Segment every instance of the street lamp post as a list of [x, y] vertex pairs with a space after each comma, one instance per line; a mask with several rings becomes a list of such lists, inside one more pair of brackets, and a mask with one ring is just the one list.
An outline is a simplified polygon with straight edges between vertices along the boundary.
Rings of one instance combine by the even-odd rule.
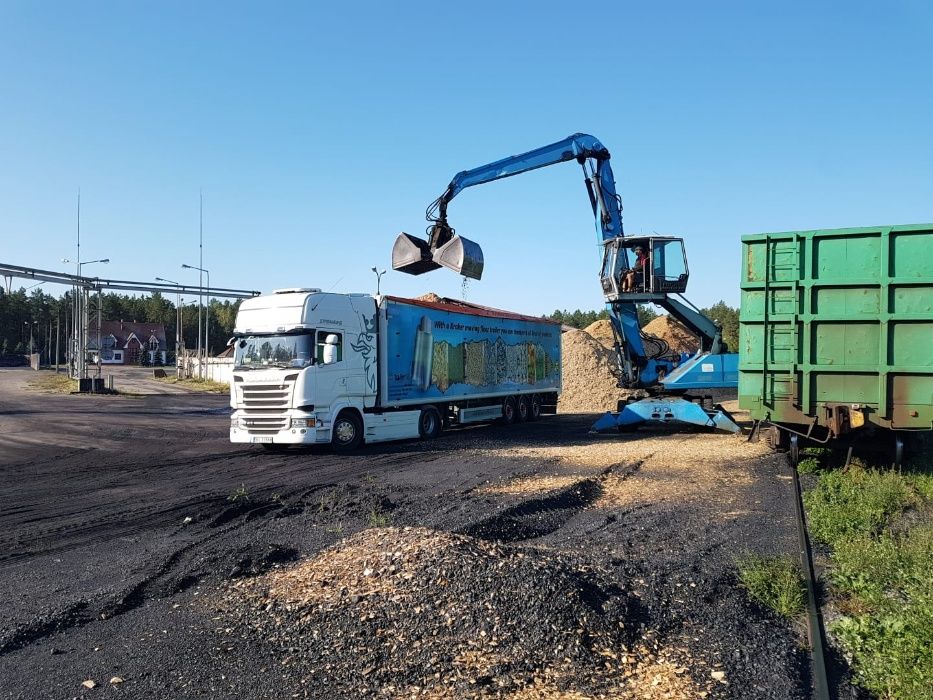
[[31, 356], [34, 350], [33, 331], [33, 327], [38, 324], [38, 321], [23, 321], [24, 325], [28, 327], [29, 333], [29, 337], [28, 354]]
[[[72, 362], [74, 363], [74, 374], [80, 376], [86, 374], [87, 310], [83, 297], [86, 292], [82, 290], [79, 295], [79, 288], [76, 283], [75, 289], [74, 312], [74, 346]], [[78, 277], [80, 277], [83, 265], [98, 263], [109, 264], [110, 258], [87, 261], [73, 261], [63, 257], [62, 262], [76, 264]], [[98, 302], [98, 347], [100, 344], [99, 340], [100, 328], [100, 306]]]
[[[204, 342], [202, 346], [201, 339], [201, 316], [203, 304], [203, 285], [201, 289], [199, 308], [199, 317], [198, 350], [200, 374], [201, 378], [204, 379], [204, 367], [209, 351], [208, 347], [209, 335], [209, 321], [210, 317], [209, 313], [210, 281], [210, 274], [209, 270], [196, 266], [186, 264], [182, 264], [181, 268], [197, 270], [207, 275], [207, 284], [208, 304], [204, 324]], [[203, 346], [204, 358], [203, 363], [201, 360], [201, 350]]]
[[375, 266], [370, 269], [376, 274], [377, 278], [377, 296], [381, 295], [380, 294], [380, 288], [381, 276], [385, 274], [386, 270], [379, 271]]
[[175, 363], [177, 368], [180, 359], [182, 320], [181, 298], [179, 289], [180, 283], [167, 279], [159, 277], [155, 277], [156, 281], [164, 282], [176, 285], [176, 342]]

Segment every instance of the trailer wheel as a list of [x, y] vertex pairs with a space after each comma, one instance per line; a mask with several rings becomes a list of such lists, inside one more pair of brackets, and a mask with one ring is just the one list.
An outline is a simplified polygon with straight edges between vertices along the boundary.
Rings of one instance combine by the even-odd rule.
[[363, 427], [359, 416], [353, 411], [343, 411], [337, 417], [333, 424], [331, 445], [335, 452], [344, 453], [351, 452], [359, 448], [363, 442]]
[[439, 436], [443, 428], [443, 424], [441, 416], [438, 410], [433, 405], [422, 408], [419, 420], [419, 434], [422, 439], [428, 440], [433, 439]]
[[525, 396], [518, 396], [516, 404], [516, 422], [525, 422], [529, 420], [530, 408], [528, 398]]
[[502, 416], [501, 420], [503, 424], [508, 425], [514, 424], [516, 420], [516, 403], [514, 397], [508, 396], [510, 397], [505, 398], [502, 405]]
[[528, 416], [528, 421], [535, 421], [539, 419], [541, 415], [541, 397], [537, 395], [532, 395], [528, 402], [529, 407]]

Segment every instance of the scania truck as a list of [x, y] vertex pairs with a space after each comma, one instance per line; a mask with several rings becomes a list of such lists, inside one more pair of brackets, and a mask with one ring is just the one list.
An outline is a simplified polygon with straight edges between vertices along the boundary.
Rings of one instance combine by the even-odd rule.
[[362, 444], [409, 438], [433, 439], [450, 425], [499, 420], [505, 424], [536, 420], [544, 413], [553, 413], [561, 387], [561, 326], [556, 322], [449, 299], [408, 299], [381, 295], [325, 293], [318, 289], [291, 288], [244, 300], [238, 311], [232, 343], [234, 350], [230, 436], [233, 443], [255, 443], [272, 450], [294, 445], [331, 444], [336, 452], [352, 451]]

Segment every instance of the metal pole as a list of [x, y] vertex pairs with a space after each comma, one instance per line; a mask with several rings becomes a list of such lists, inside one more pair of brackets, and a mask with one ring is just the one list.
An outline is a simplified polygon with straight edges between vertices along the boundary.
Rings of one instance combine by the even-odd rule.
[[210, 275], [209, 271], [205, 271], [207, 278], [207, 304], [205, 310], [205, 363], [210, 352], [209, 330], [210, 322]]
[[175, 362], [176, 368], [180, 359], [181, 327], [181, 307], [180, 294], [178, 291], [176, 294], [176, 345]]
[[[198, 317], [198, 343], [197, 352], [199, 371], [199, 378], [203, 379], [204, 375], [204, 371], [202, 355], [202, 329], [203, 289], [203, 270], [199, 269], [199, 296]], [[203, 192], [199, 192], [199, 267], [203, 269]]]
[[60, 347], [60, 309], [57, 314], [56, 323], [56, 333], [55, 356], [55, 369], [56, 375], [59, 371]]
[[[74, 343], [72, 362], [73, 362], [73, 377], [79, 378], [81, 373], [80, 354], [79, 349], [80, 345], [79, 319], [81, 316], [79, 288], [76, 282], [75, 288], [74, 311], [73, 317], [74, 329], [73, 343]], [[77, 254], [76, 261], [77, 276], [81, 277], [80, 250], [80, 214], [81, 194], [80, 187], [78, 191], [77, 208]]]
[[97, 295], [97, 373], [99, 379], [102, 371], [101, 340], [101, 324], [102, 320], [101, 315], [102, 315], [101, 300], [101, 290], [98, 286]]
[[[198, 378], [204, 379], [204, 364], [201, 358], [201, 337], [203, 333], [203, 327], [201, 324], [201, 312], [204, 302], [204, 272], [198, 269], [198, 347], [197, 351], [198, 357]], [[198, 192], [199, 205], [198, 208], [198, 267], [204, 267], [204, 192]]]

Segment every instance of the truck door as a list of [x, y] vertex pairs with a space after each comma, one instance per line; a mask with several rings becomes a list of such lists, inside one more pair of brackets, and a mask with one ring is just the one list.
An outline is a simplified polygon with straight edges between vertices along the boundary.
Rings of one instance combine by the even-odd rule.
[[[344, 398], [347, 392], [346, 384], [347, 380], [346, 362], [344, 358], [344, 335], [342, 331], [335, 331], [320, 329], [316, 333], [315, 352], [315, 380], [314, 393], [316, 410], [328, 407]], [[328, 336], [336, 336], [335, 351], [332, 362], [325, 363], [325, 358], [328, 353], [324, 352]]]

